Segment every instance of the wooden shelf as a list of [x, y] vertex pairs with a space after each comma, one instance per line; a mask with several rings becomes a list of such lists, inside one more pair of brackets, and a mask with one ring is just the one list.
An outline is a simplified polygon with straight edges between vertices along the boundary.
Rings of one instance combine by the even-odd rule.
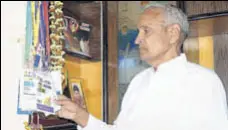
[[66, 50], [63, 51], [67, 52], [65, 53], [74, 57], [75, 57], [86, 60], [92, 60], [92, 57], [78, 53], [71, 52]]
[[223, 16], [228, 16], [228, 11], [224, 11], [222, 12], [208, 13], [196, 15], [188, 16], [188, 20], [190, 21], [199, 20], [205, 19], [218, 17]]
[[199, 37], [208, 36], [217, 35], [221, 34], [228, 33], [228, 16], [220, 16], [216, 17], [204, 19], [191, 21], [190, 22], [190, 30], [189, 30], [190, 32], [189, 37]]

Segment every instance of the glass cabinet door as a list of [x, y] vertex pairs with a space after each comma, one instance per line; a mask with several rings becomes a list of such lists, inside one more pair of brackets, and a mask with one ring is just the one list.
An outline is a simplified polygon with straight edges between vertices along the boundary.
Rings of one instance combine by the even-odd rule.
[[103, 70], [103, 41], [103, 1], [63, 1], [64, 8], [63, 8], [65, 28], [64, 34], [65, 36], [65, 44], [64, 49], [66, 53], [65, 58], [66, 63], [64, 70], [67, 75], [68, 83], [64, 86], [65, 92], [70, 91], [69, 95], [73, 96], [74, 91], [79, 90], [83, 97], [86, 109], [94, 116], [99, 119], [103, 119]]

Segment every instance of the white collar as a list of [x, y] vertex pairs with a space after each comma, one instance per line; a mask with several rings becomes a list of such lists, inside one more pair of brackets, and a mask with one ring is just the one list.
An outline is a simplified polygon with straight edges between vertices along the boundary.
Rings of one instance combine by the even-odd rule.
[[152, 68], [153, 72], [158, 73], [159, 71], [159, 73], [162, 72], [173, 72], [177, 71], [175, 72], [183, 71], [187, 62], [187, 59], [185, 54], [183, 53], [180, 54], [180, 55], [170, 60], [159, 65], [156, 71], [157, 72], [155, 72], [153, 66]]

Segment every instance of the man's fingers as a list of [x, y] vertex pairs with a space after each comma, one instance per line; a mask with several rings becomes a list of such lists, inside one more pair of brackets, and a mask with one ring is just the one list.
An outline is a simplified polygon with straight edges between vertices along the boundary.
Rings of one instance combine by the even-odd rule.
[[70, 99], [63, 95], [59, 95], [57, 99], [54, 101], [59, 105], [63, 105], [70, 101]]
[[58, 100], [69, 100], [69, 98], [67, 98], [67, 97], [63, 95], [59, 95], [57, 99]]
[[75, 114], [75, 112], [71, 112], [66, 109], [63, 108], [61, 109], [55, 113], [57, 116], [62, 118], [69, 119], [73, 119], [73, 118]]
[[79, 108], [80, 107], [76, 104], [72, 102], [68, 104], [62, 106], [61, 109], [68, 110], [66, 111], [72, 112], [76, 112]]
[[56, 114], [57, 116], [62, 118], [66, 118], [66, 113], [68, 113], [66, 110], [62, 109], [56, 112]]
[[62, 100], [64, 99], [60, 100], [59, 99], [55, 101], [55, 103], [61, 106], [68, 106], [68, 103], [69, 105], [71, 101], [69, 100]]
[[60, 95], [56, 101], [55, 100], [56, 104], [57, 104], [61, 106], [61, 110], [66, 110], [70, 112], [77, 112], [75, 111], [79, 108], [80, 102], [78, 104], [73, 102], [72, 100], [62, 95], [61, 96]]
[[62, 111], [60, 110], [54, 113], [57, 115], [57, 116], [62, 117]]
[[75, 112], [78, 108], [78, 105], [73, 102], [70, 100], [56, 100], [56, 104], [60, 105], [61, 106], [61, 110], [65, 110], [64, 109], [71, 112]]

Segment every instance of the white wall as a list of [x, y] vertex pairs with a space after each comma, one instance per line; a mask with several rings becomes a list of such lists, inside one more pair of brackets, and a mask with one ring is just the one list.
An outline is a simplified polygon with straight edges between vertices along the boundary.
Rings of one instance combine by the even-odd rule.
[[[24, 44], [23, 42], [25, 30], [25, 26], [26, 2], [24, 1], [18, 1], [16, 2], [12, 1], [7, 2], [1, 2], [1, 82], [1, 114], [1, 130], [24, 130], [24, 126], [23, 122], [28, 120], [28, 116], [17, 115], [17, 102], [18, 82], [19, 76], [22, 70], [23, 53]], [[21, 42], [17, 43], [17, 41], [20, 37]]]

